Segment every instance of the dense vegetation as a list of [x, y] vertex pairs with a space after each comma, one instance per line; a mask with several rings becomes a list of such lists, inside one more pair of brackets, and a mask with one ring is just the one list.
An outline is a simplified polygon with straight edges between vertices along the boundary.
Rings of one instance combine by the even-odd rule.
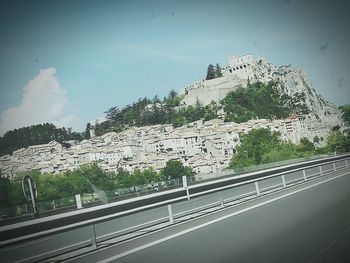
[[151, 100], [147, 98], [141, 99], [131, 105], [127, 105], [120, 110], [118, 107], [112, 107], [106, 112], [106, 121], [99, 123], [95, 123], [94, 127], [96, 135], [100, 135], [112, 131], [119, 132], [131, 126], [143, 126], [161, 124], [171, 124], [175, 127], [181, 126], [187, 123], [202, 119], [207, 120], [217, 118], [217, 107], [215, 103], [204, 106], [198, 101], [197, 101], [196, 105], [182, 108], [174, 108], [181, 105], [180, 104], [183, 97], [178, 95], [174, 90], [171, 90], [168, 96], [163, 99], [162, 101], [156, 96]]
[[285, 118], [295, 111], [295, 108], [286, 106], [287, 104], [288, 97], [279, 95], [275, 88], [276, 83], [270, 82], [266, 85], [260, 82], [252, 84], [248, 84], [247, 88], [239, 88], [236, 90], [231, 92], [223, 99], [222, 104], [227, 115], [226, 116], [225, 121], [233, 121], [238, 123], [245, 122], [251, 119], [258, 118], [272, 119], [276, 118], [278, 119]]
[[98, 191], [108, 191], [148, 184], [154, 182], [158, 182], [166, 180], [181, 179], [183, 175], [193, 179], [195, 174], [191, 168], [185, 166], [179, 161], [171, 160], [166, 163], [166, 167], [158, 173], [151, 168], [142, 171], [136, 170], [132, 174], [120, 168], [117, 173], [111, 172], [107, 172], [101, 169], [97, 164], [83, 165], [72, 171], [59, 174], [51, 174], [47, 173], [41, 174], [36, 171], [25, 172], [20, 174], [14, 181], [0, 177], [0, 208], [8, 208], [17, 205], [21, 205], [26, 203], [21, 188], [21, 179], [26, 175], [31, 176], [36, 183], [38, 191], [38, 202], [57, 200], [69, 197], [72, 198], [75, 194], [92, 193]]
[[29, 127], [21, 128], [6, 132], [3, 137], [0, 137], [0, 155], [11, 154], [15, 150], [33, 145], [44, 144], [54, 140], [55, 141], [62, 143], [69, 140], [83, 140], [83, 135], [79, 133], [72, 132], [71, 128], [57, 128], [54, 124], [44, 123], [46, 124], [33, 125]]
[[340, 111], [341, 110], [344, 121], [349, 125], [350, 125], [350, 105], [346, 104], [348, 105], [345, 105], [339, 106]]
[[331, 153], [333, 152], [342, 153], [350, 151], [350, 132], [348, 131], [344, 135], [336, 126], [329, 134], [326, 147], [316, 149], [313, 143], [309, 141], [305, 138], [301, 139], [300, 143], [297, 145], [282, 140], [279, 133], [274, 133], [267, 129], [252, 129], [249, 133], [240, 135], [240, 140], [241, 144], [236, 148], [237, 152], [231, 160], [229, 168], [233, 168], [248, 167], [254, 165], [258, 165], [266, 163], [275, 162], [296, 158], [306, 157], [317, 154]]

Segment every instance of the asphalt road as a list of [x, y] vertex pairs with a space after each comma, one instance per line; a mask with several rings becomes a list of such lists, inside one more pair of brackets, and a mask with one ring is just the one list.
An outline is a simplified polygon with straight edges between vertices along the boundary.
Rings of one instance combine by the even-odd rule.
[[349, 189], [350, 183], [350, 176], [345, 176], [332, 181], [254, 209], [200, 229], [169, 240], [121, 258], [113, 262], [213, 262], [321, 262], [350, 262], [350, 193]]
[[[84, 257], [76, 258], [70, 262], [169, 262], [231, 262], [343, 262], [350, 262], [350, 251], [348, 247], [350, 243], [350, 174], [346, 175], [325, 183], [280, 199], [275, 198], [296, 191], [292, 189], [268, 196], [215, 214], [191, 221], [157, 233], [117, 245], [106, 248]], [[230, 213], [269, 201], [272, 201], [265, 204], [236, 215], [230, 217]], [[221, 217], [225, 218], [212, 224], [207, 222]], [[195, 229], [202, 224], [206, 224], [204, 228]], [[302, 185], [294, 189], [303, 189]]]

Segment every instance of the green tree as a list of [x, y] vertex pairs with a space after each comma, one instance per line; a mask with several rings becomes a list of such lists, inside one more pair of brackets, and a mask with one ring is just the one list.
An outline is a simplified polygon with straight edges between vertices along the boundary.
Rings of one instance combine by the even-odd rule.
[[165, 118], [164, 113], [162, 108], [163, 107], [156, 104], [153, 104], [151, 109], [150, 120], [151, 124], [155, 125], [156, 124], [164, 124], [165, 122]]
[[306, 138], [302, 138], [300, 141], [300, 144], [298, 146], [298, 150], [301, 152], [313, 152], [315, 149], [315, 147], [313, 143], [311, 142]]
[[157, 173], [153, 168], [149, 168], [142, 171], [143, 178], [144, 176], [145, 183], [157, 182], [162, 180], [162, 178], [159, 173]]
[[155, 95], [152, 100], [153, 103], [160, 103], [161, 102], [158, 96], [159, 95]]
[[168, 98], [174, 98], [178, 95], [176, 91], [173, 89], [171, 90], [170, 91], [168, 95]]
[[137, 186], [145, 184], [146, 182], [143, 172], [139, 171], [141, 170], [138, 170], [138, 169], [134, 171], [132, 175], [131, 173], [131, 179], [130, 177], [132, 184], [132, 186]]
[[162, 171], [162, 173], [166, 179], [181, 179], [183, 175], [194, 179], [195, 173], [190, 167], [183, 166], [182, 162], [175, 160], [169, 160], [168, 162], [167, 160], [166, 166]]
[[105, 116], [108, 121], [112, 121], [116, 122], [120, 116], [120, 109], [119, 111], [118, 107], [114, 106], [112, 107], [104, 113], [107, 115]]
[[12, 190], [11, 187], [11, 183], [9, 179], [5, 178], [2, 177], [0, 173], [0, 208], [7, 208], [12, 206], [13, 200], [11, 200], [11, 194]]
[[62, 193], [59, 192], [58, 185], [59, 178], [51, 174], [46, 173], [48, 174], [43, 174], [38, 177], [35, 179], [33, 178], [36, 183], [37, 187], [38, 195], [38, 199], [41, 201], [56, 200], [66, 196], [66, 190]]
[[206, 81], [207, 80], [214, 79], [215, 77], [215, 67], [211, 64], [209, 64], [207, 71]]
[[90, 138], [90, 131], [92, 127], [90, 123], [91, 122], [87, 123], [84, 135], [84, 139], [89, 140]]
[[219, 64], [217, 63], [215, 67], [215, 76], [216, 78], [221, 77], [223, 76], [221, 68]]
[[74, 170], [73, 173], [74, 174], [80, 178], [84, 177], [94, 186], [100, 189], [101, 190], [110, 190], [114, 188], [114, 180], [116, 180], [116, 176], [115, 173], [111, 172], [107, 172], [105, 171], [95, 163], [91, 163], [93, 164], [88, 164], [80, 166], [79, 168]]
[[349, 150], [348, 148], [348, 144], [349, 145], [346, 137], [342, 134], [340, 130], [335, 129], [331, 131], [330, 132], [328, 136], [327, 145], [327, 147], [328, 151], [332, 152], [343, 153]]
[[280, 134], [275, 132], [273, 133], [267, 129], [260, 128], [258, 129], [252, 129], [249, 133], [245, 134], [240, 134], [240, 145], [236, 147], [237, 153], [232, 158], [230, 162], [229, 168], [234, 168], [245, 167], [253, 165], [257, 165], [263, 163], [263, 156], [270, 151], [278, 146], [281, 142], [279, 138]]
[[279, 145], [271, 149], [267, 152], [264, 153], [262, 157], [262, 162], [264, 163], [268, 163], [281, 161], [296, 158], [298, 157], [298, 153], [296, 149], [295, 145], [289, 142], [287, 143], [282, 143], [282, 141]]
[[70, 194], [77, 194], [90, 193], [94, 191], [88, 181], [88, 178], [76, 170], [72, 170], [74, 171], [69, 171], [64, 173], [64, 178], [72, 187], [72, 193]]
[[206, 105], [204, 111], [204, 115], [203, 117], [205, 121], [211, 120], [212, 119], [216, 119], [218, 116], [217, 111], [218, 113], [218, 108], [215, 102], [213, 100], [210, 104]]
[[174, 107], [179, 106], [181, 101], [183, 98], [184, 97], [179, 95], [173, 90], [172, 89], [169, 93], [168, 97], [165, 101], [166, 105], [168, 105], [170, 107]]
[[175, 116], [172, 121], [173, 126], [176, 128], [176, 127], [180, 127], [184, 125], [186, 123], [186, 119], [182, 116]]
[[338, 108], [341, 110], [344, 121], [348, 124], [350, 124], [350, 105], [349, 104], [343, 105]]
[[133, 185], [132, 179], [130, 173], [127, 171], [123, 169], [118, 169], [117, 176], [117, 186], [121, 188], [123, 187], [127, 187]]

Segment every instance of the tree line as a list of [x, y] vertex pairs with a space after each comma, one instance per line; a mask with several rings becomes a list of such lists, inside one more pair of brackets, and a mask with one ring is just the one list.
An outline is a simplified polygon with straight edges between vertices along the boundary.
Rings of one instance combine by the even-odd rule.
[[140, 99], [136, 102], [130, 105], [127, 105], [121, 109], [115, 106], [106, 111], [105, 114], [106, 121], [99, 123], [97, 122], [93, 127], [98, 136], [110, 131], [119, 132], [131, 126], [138, 126], [138, 127], [151, 125], [164, 124], [171, 124], [175, 127], [178, 127], [190, 122], [196, 121], [202, 119], [206, 121], [217, 118], [217, 114], [218, 108], [217, 104], [213, 102], [208, 105], [204, 106], [197, 100], [196, 104], [181, 108], [182, 107], [176, 108], [174, 107], [181, 106], [180, 103], [183, 97], [179, 95], [173, 90], [171, 90], [168, 95], [162, 101], [156, 96], [151, 100], [147, 98]]
[[77, 132], [73, 132], [71, 128], [57, 128], [54, 124], [46, 123], [44, 124], [34, 125], [27, 127], [17, 129], [6, 132], [3, 137], [0, 137], [0, 155], [10, 154], [14, 151], [18, 149], [27, 147], [33, 145], [45, 144], [51, 141], [56, 141], [66, 146], [65, 142], [72, 140], [83, 140], [83, 134]]
[[329, 133], [326, 147], [315, 148], [314, 143], [310, 142], [307, 138], [302, 138], [299, 144], [295, 144], [282, 140], [279, 132], [273, 132], [270, 130], [261, 128], [252, 130], [246, 134], [240, 134], [240, 144], [236, 148], [237, 153], [232, 158], [230, 162], [229, 168], [237, 168], [248, 167], [253, 165], [257, 165], [286, 160], [311, 156], [319, 154], [324, 154], [336, 152], [341, 153], [350, 152], [350, 130], [345, 131], [345, 133], [340, 131], [339, 127], [334, 127]]
[[305, 104], [295, 103], [301, 98], [292, 98], [286, 94], [280, 95], [277, 90], [277, 82], [270, 81], [269, 83], [265, 84], [261, 82], [257, 82], [253, 84], [248, 83], [246, 88], [241, 87], [234, 91], [229, 92], [225, 98], [221, 102], [223, 108], [226, 114], [225, 121], [232, 121], [237, 123], [241, 123], [255, 118], [276, 119], [280, 119], [288, 117], [291, 113], [306, 113], [307, 110]]
[[72, 171], [56, 174], [45, 173], [41, 174], [37, 171], [33, 171], [23, 172], [18, 175], [15, 180], [11, 181], [0, 176], [0, 208], [9, 208], [27, 203], [23, 195], [21, 185], [21, 181], [24, 176], [28, 175], [32, 177], [37, 186], [38, 192], [38, 202], [57, 200], [69, 197], [70, 198], [76, 194], [93, 193], [97, 190], [104, 191], [109, 191], [142, 185], [169, 180], [180, 179], [185, 176], [194, 181], [195, 172], [189, 167], [183, 165], [180, 161], [174, 160], [170, 160], [160, 172], [156, 172], [153, 168], [146, 169], [142, 171], [136, 170], [132, 173], [120, 168], [116, 173], [105, 171], [96, 164], [91, 164], [83, 165]]

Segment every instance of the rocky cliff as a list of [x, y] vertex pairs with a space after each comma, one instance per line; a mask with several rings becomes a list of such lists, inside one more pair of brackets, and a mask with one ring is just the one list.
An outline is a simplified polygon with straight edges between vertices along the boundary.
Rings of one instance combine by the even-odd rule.
[[249, 75], [250, 82], [260, 81], [265, 83], [271, 81], [277, 82], [276, 88], [279, 94], [287, 98], [286, 103], [293, 108], [299, 108], [307, 110], [305, 113], [309, 120], [313, 121], [316, 126], [332, 126], [341, 125], [342, 121], [341, 114], [336, 105], [329, 102], [316, 92], [304, 71], [293, 67], [289, 65], [277, 67], [265, 60], [257, 60], [252, 63], [251, 72]]
[[328, 128], [343, 124], [341, 114], [336, 105], [329, 102], [316, 92], [304, 71], [290, 66], [276, 66], [264, 59], [254, 60], [251, 55], [229, 57], [230, 65], [222, 67], [223, 76], [212, 80], [202, 80], [183, 89], [182, 94], [184, 95], [183, 104], [188, 105], [192, 105], [197, 99], [203, 104], [209, 104], [212, 100], [218, 102], [224, 98], [228, 92], [235, 90], [239, 87], [245, 87], [249, 83], [260, 82], [267, 83], [271, 81], [276, 82], [274, 86], [289, 108], [295, 109], [296, 113], [306, 115], [309, 124], [315, 128]]

